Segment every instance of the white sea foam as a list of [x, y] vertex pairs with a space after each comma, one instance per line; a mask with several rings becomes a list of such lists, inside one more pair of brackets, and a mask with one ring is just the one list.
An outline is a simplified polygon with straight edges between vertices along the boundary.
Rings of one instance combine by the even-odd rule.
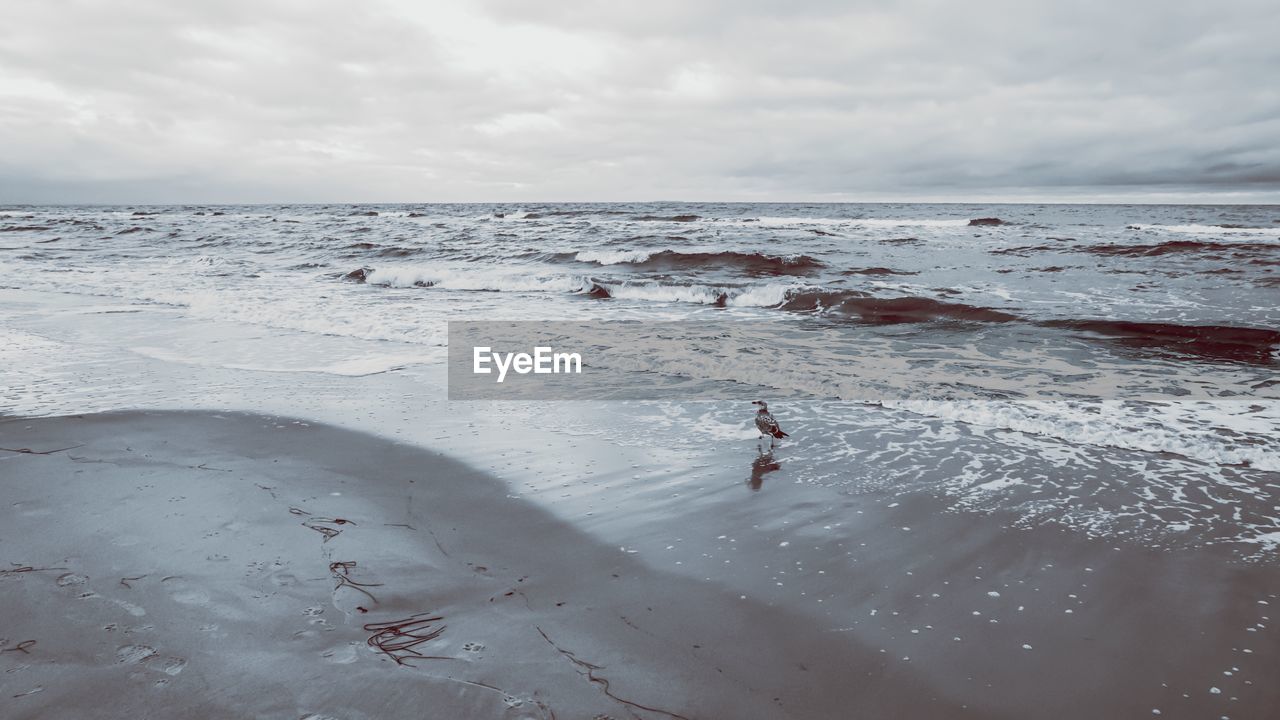
[[369, 284], [403, 288], [424, 286], [455, 290], [525, 292], [577, 292], [591, 287], [591, 279], [578, 276], [558, 275], [534, 275], [517, 270], [501, 270], [455, 269], [444, 267], [387, 266], [374, 269], [366, 278]]
[[191, 365], [209, 365], [228, 369], [267, 372], [285, 372], [318, 373], [350, 377], [359, 377], [383, 373], [410, 365], [443, 360], [443, 353], [418, 352], [413, 354], [375, 355], [354, 357], [317, 364], [312, 364], [304, 360], [295, 363], [294, 358], [279, 356], [269, 361], [247, 363], [221, 360], [205, 355], [190, 355], [166, 348], [147, 346], [135, 346], [128, 349], [142, 356], [169, 362]]
[[1238, 538], [1237, 542], [1259, 545], [1259, 553], [1270, 553], [1280, 549], [1280, 531], [1274, 531], [1261, 533], [1255, 536]]
[[[977, 427], [1001, 429], [1083, 445], [1155, 453], [1168, 453], [1215, 465], [1249, 466], [1258, 470], [1280, 471], [1280, 442], [1273, 440], [1280, 425], [1280, 402], [1262, 398], [1250, 399], [1251, 412], [1238, 400], [1173, 400], [1160, 404], [1128, 405], [1118, 400], [1090, 401], [1053, 401], [939, 400], [916, 397], [890, 382], [879, 382], [876, 378], [911, 377], [912, 357], [898, 357], [868, 348], [868, 357], [875, 359], [875, 369], [861, 368], [855, 359], [839, 354], [839, 348], [807, 343], [790, 346], [770, 332], [754, 338], [745, 328], [740, 335], [719, 338], [711, 346], [706, 339], [688, 342], [637, 343], [636, 347], [617, 347], [592, 359], [595, 364], [615, 370], [658, 373], [702, 380], [715, 380], [772, 388], [790, 393], [869, 404]], [[771, 348], [766, 356], [752, 351], [761, 345]]]
[[744, 288], [701, 285], [678, 285], [644, 282], [623, 282], [619, 283], [598, 283], [617, 299], [678, 303], [688, 303], [708, 305], [723, 304], [730, 307], [770, 307], [781, 304], [790, 290], [802, 287], [797, 285], [769, 284]]
[[1248, 465], [1261, 470], [1280, 471], [1280, 448], [1275, 445], [1244, 445], [1219, 433], [1218, 428], [1234, 426], [1240, 431], [1242, 421], [1248, 425], [1258, 425], [1263, 437], [1280, 425], [1280, 405], [1271, 402], [1271, 413], [1245, 418], [1231, 411], [1240, 404], [1232, 402], [1171, 402], [1158, 419], [1136, 414], [1117, 401], [1104, 401], [1105, 414], [1080, 403], [1004, 402], [905, 400], [885, 399], [881, 405], [942, 419], [1054, 438], [1074, 443], [1155, 453], [1171, 453], [1213, 464]]
[[654, 283], [634, 282], [623, 282], [611, 284], [602, 284], [609, 292], [612, 297], [617, 299], [704, 304], [715, 304], [723, 297], [727, 295], [727, 289], [709, 286], [695, 285], [669, 285]]
[[1256, 237], [1267, 238], [1280, 241], [1280, 227], [1267, 228], [1263, 227], [1225, 227], [1217, 225], [1186, 224], [1182, 225], [1134, 224], [1130, 228], [1173, 234], [1213, 235], [1229, 237], [1233, 236], [1250, 237], [1250, 241], [1256, 241]]
[[647, 251], [619, 250], [585, 250], [576, 253], [575, 260], [582, 262], [593, 262], [603, 265], [611, 265], [629, 263], [642, 263], [661, 250]]
[[512, 292], [580, 293], [599, 285], [615, 299], [669, 303], [686, 303], [706, 305], [723, 304], [734, 307], [771, 307], [782, 303], [789, 291], [804, 286], [789, 284], [770, 284], [741, 287], [687, 284], [669, 284], [646, 281], [601, 282], [585, 276], [549, 274], [532, 274], [510, 270], [454, 269], [435, 267], [389, 266], [376, 268], [368, 274], [366, 282], [373, 285], [402, 288], [417, 287], [457, 290]]
[[782, 303], [787, 297], [790, 292], [802, 289], [803, 285], [795, 285], [771, 283], [770, 284], [753, 286], [744, 289], [729, 297], [727, 305], [737, 307], [773, 307]]
[[942, 228], [968, 226], [969, 219], [932, 219], [840, 218], [812, 218], [761, 216], [751, 223], [764, 226], [781, 227], [805, 225], [881, 228], [914, 227], [925, 227]]
[[869, 218], [851, 221], [856, 225], [868, 227], [882, 227], [886, 228], [903, 227], [924, 227], [943, 228], [968, 226], [969, 219], [876, 219]]

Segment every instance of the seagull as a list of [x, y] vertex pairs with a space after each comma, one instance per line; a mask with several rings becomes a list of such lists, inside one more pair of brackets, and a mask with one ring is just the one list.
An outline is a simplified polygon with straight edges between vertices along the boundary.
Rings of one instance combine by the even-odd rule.
[[761, 434], [759, 442], [759, 450], [762, 455], [771, 454], [774, 446], [774, 440], [787, 437], [787, 433], [781, 430], [777, 422], [768, 409], [767, 403], [761, 400], [751, 403], [760, 406], [755, 418], [755, 423]]
[[755, 418], [755, 424], [762, 434], [769, 435], [775, 438], [789, 437], [788, 433], [781, 430], [776, 420], [768, 410], [767, 402], [763, 401], [754, 401], [752, 402], [760, 407]]

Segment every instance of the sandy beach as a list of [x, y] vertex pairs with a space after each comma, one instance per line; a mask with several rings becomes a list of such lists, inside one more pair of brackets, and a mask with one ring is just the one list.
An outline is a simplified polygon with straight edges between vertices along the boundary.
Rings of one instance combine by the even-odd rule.
[[[605, 718], [1091, 717], [1141, 715], [1263, 717], [1280, 699], [1266, 669], [1278, 660], [1267, 617], [1279, 589], [1274, 572], [1207, 553], [1166, 553], [1081, 541], [1062, 531], [1019, 531], [970, 515], [947, 514], [926, 501], [879, 510], [841, 543], [819, 543], [804, 555], [804, 587], [840, 599], [839, 618], [752, 598], [722, 584], [663, 572], [578, 530], [511, 492], [505, 483], [435, 452], [299, 419], [213, 412], [126, 412], [38, 419], [10, 418], [0, 423], [0, 501], [7, 519], [0, 534], [4, 618], [1, 687], [8, 717]], [[766, 538], [745, 538], [748, 552], [770, 553]], [[686, 535], [710, 551], [717, 542], [687, 527]], [[407, 635], [378, 633], [397, 624]]]
[[[180, 717], [807, 718], [912, 708], [922, 714], [968, 715], [908, 667], [889, 667], [876, 652], [782, 609], [741, 600], [721, 587], [664, 575], [508, 496], [503, 484], [440, 455], [325, 426], [253, 415], [143, 412], [4, 422], [1, 497], [7, 516], [0, 544], [7, 565], [0, 583], [5, 600], [3, 682], [7, 717]], [[374, 648], [366, 625], [401, 621], [426, 613], [439, 618], [421, 628], [442, 630], [438, 638], [400, 651]]]

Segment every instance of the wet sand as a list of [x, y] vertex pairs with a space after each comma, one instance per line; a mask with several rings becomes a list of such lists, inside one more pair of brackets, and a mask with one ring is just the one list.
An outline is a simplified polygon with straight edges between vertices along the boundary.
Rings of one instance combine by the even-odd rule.
[[[0, 694], [7, 718], [79, 717], [552, 718], [1149, 717], [1267, 718], [1280, 706], [1280, 690], [1271, 679], [1280, 660], [1271, 614], [1280, 602], [1280, 577], [1267, 562], [1245, 563], [1225, 548], [1153, 550], [1123, 539], [1091, 540], [1052, 525], [1020, 530], [1007, 516], [956, 511], [923, 493], [891, 502], [872, 494], [832, 499], [823, 489], [788, 481], [786, 466], [717, 472], [702, 491], [678, 496], [621, 472], [599, 491], [634, 509], [635, 520], [609, 513], [629, 547], [608, 544], [609, 527], [567, 521], [502, 480], [420, 447], [299, 419], [224, 412], [140, 411], [56, 418], [0, 420], [0, 604]], [[417, 638], [383, 636], [389, 655], [368, 644], [377, 626], [417, 617], [418, 636], [440, 635], [397, 652], [394, 644]], [[669, 564], [673, 537], [685, 562]]]
[[[433, 452], [306, 421], [232, 413], [128, 412], [57, 418], [0, 420], [0, 553], [3, 614], [0, 688], [7, 718], [82, 717], [447, 718], [738, 718], [999, 717], [1002, 708], [968, 706], [927, 674], [803, 613], [745, 598], [719, 584], [663, 573], [510, 495], [506, 484]], [[441, 629], [435, 638], [398, 651], [393, 637], [381, 651], [368, 643], [377, 627], [418, 617], [421, 637]]]

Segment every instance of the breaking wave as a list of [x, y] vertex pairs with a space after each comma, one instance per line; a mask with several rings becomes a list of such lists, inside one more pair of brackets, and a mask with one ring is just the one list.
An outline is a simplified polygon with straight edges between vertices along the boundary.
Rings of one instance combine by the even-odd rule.
[[585, 250], [573, 254], [565, 253], [555, 255], [556, 259], [596, 264], [600, 266], [627, 265], [640, 269], [674, 271], [693, 269], [735, 269], [750, 275], [799, 275], [808, 274], [825, 267], [825, 263], [809, 255], [772, 255], [754, 252], [730, 251], [708, 252], [683, 252], [665, 249], [660, 251], [610, 250]]
[[1152, 244], [1134, 244], [1096, 245], [1079, 248], [1080, 251], [1103, 256], [1152, 257], [1178, 253], [1198, 253], [1236, 256], [1280, 251], [1280, 244], [1249, 242], [1227, 242], [1184, 240], [1176, 240]]
[[1200, 224], [1164, 225], [1160, 224], [1132, 224], [1127, 226], [1129, 229], [1182, 234], [1227, 235], [1269, 235], [1275, 237], [1280, 237], [1280, 228], [1252, 227], [1235, 224], [1206, 225]]
[[1105, 320], [1050, 320], [1041, 323], [1046, 326], [1085, 332], [1101, 335], [1115, 342], [1142, 350], [1164, 350], [1210, 358], [1262, 364], [1268, 364], [1275, 359], [1275, 349], [1280, 343], [1280, 331], [1267, 329], [1214, 325], [1184, 325], [1164, 323]]
[[1006, 322], [1017, 320], [1017, 316], [994, 309], [957, 303], [949, 303], [922, 297], [883, 298], [871, 296], [864, 292], [852, 290], [807, 290], [791, 293], [779, 307], [788, 311], [818, 314], [826, 318], [848, 319], [871, 324], [917, 323], [942, 320], [980, 322]]

